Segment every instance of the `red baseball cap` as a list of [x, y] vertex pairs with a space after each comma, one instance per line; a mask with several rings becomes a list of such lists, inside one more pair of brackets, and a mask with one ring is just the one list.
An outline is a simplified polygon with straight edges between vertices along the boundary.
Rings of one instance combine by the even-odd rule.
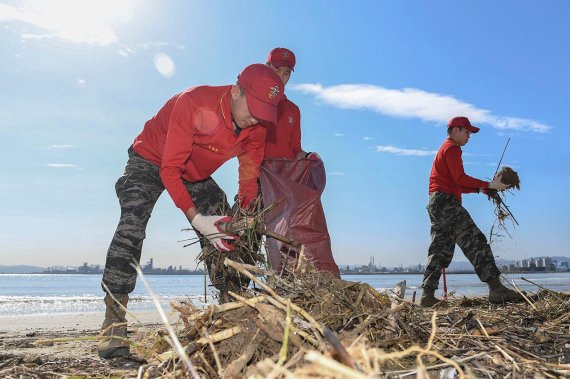
[[263, 64], [252, 64], [245, 68], [238, 77], [237, 83], [241, 86], [245, 93], [247, 104], [250, 112], [256, 119], [270, 122], [277, 125], [277, 104], [283, 99], [284, 93], [284, 88], [283, 83], [279, 76], [269, 67]]
[[284, 66], [290, 67], [293, 71], [296, 63], [296, 59], [294, 53], [288, 49], [279, 47], [272, 50], [269, 54], [266, 63], [270, 63], [277, 68]]
[[448, 124], [448, 128], [459, 127], [466, 129], [472, 133], [476, 133], [481, 129], [472, 125], [467, 117], [459, 116], [460, 117], [455, 117], [450, 120]]

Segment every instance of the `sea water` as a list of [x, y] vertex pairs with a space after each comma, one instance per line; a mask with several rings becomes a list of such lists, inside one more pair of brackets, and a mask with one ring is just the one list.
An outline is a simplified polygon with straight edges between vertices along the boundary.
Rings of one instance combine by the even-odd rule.
[[[13, 316], [100, 312], [104, 312], [103, 295], [100, 283], [101, 275], [57, 274], [0, 274], [0, 316]], [[202, 275], [148, 275], [144, 277], [164, 309], [169, 309], [169, 302], [176, 300], [188, 301], [199, 307], [214, 301], [216, 291]], [[401, 281], [406, 280], [406, 298], [410, 298], [415, 290], [420, 296], [423, 274], [399, 274], [395, 275], [373, 274], [371, 275], [342, 275], [343, 280], [367, 283], [380, 291], [388, 291]], [[534, 292], [539, 291], [538, 287], [521, 279], [521, 275], [537, 284], [556, 291], [570, 292], [570, 272], [559, 273], [509, 274], [502, 276], [509, 282], [514, 281], [517, 286], [523, 290]], [[487, 285], [480, 282], [476, 274], [447, 274], [448, 293], [454, 291], [456, 296], [484, 296], [488, 291]], [[139, 278], [134, 292], [130, 294], [129, 309], [136, 310], [149, 310], [154, 309], [152, 298]], [[442, 291], [441, 280], [438, 292]]]

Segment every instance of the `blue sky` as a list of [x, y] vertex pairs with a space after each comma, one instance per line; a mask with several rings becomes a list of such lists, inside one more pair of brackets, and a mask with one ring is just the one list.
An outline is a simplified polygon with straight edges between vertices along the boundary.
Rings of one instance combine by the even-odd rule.
[[[428, 177], [434, 153], [445, 139], [445, 122], [454, 115], [466, 115], [482, 129], [463, 150], [466, 172], [483, 180], [492, 176], [508, 137], [512, 139], [503, 162], [518, 170], [523, 188], [506, 199], [521, 226], [509, 229], [512, 236], [492, 244], [495, 254], [507, 260], [542, 255], [570, 255], [568, 148], [569, 133], [566, 117], [570, 98], [568, 4], [563, 1], [398, 2], [394, 1], [347, 2], [311, 1], [268, 2], [110, 1], [0, 1], [0, 176], [0, 252], [3, 264], [68, 265], [103, 262], [120, 213], [113, 187], [127, 160], [126, 150], [145, 123], [174, 94], [190, 86], [231, 84], [245, 65], [264, 61], [270, 49], [281, 46], [295, 51], [298, 64], [285, 93], [302, 109], [303, 149], [320, 153], [328, 173], [323, 201], [337, 263], [367, 263], [373, 254], [377, 262], [387, 266], [425, 263], [429, 241], [429, 222], [426, 211]], [[153, 258], [158, 266], [174, 264], [193, 268], [198, 248], [183, 248], [180, 240], [194, 236], [182, 230], [188, 222], [164, 192], [150, 220], [142, 260]], [[483, 232], [487, 235], [495, 218], [492, 205], [483, 195], [466, 195], [463, 202]], [[230, 197], [237, 191], [237, 163], [232, 160], [214, 175]], [[465, 259], [458, 248], [455, 259]]]

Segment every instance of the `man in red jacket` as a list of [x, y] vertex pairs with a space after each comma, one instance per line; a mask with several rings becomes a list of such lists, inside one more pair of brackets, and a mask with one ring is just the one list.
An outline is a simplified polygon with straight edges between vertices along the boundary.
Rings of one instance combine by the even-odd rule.
[[[278, 121], [276, 125], [267, 128], [266, 145], [264, 159], [281, 158], [292, 160], [305, 158], [307, 153], [301, 149], [300, 109], [296, 105], [285, 96], [278, 106]], [[266, 63], [281, 79], [285, 87], [288, 82], [296, 64], [296, 59], [294, 53], [288, 49], [284, 48], [275, 48], [269, 54]]]
[[508, 186], [502, 183], [499, 175], [490, 182], [482, 181], [469, 176], [464, 172], [461, 147], [467, 143], [472, 133], [477, 133], [480, 129], [472, 125], [467, 117], [454, 117], [449, 121], [447, 131], [448, 137], [440, 148], [434, 160], [429, 180], [429, 200], [427, 208], [431, 223], [431, 242], [428, 253], [428, 261], [424, 276], [421, 306], [430, 307], [441, 301], [433, 296], [438, 286], [442, 268], [447, 268], [453, 257], [455, 244], [459, 245], [465, 255], [473, 265], [481, 281], [489, 285], [489, 301], [497, 303], [522, 299], [520, 294], [503, 286], [500, 280], [500, 272], [496, 264], [490, 247], [484, 235], [476, 225], [461, 203], [461, 194], [486, 192], [490, 189], [495, 190], [505, 190]]
[[145, 230], [153, 208], [161, 193], [166, 189], [176, 205], [186, 216], [200, 237], [202, 243], [208, 242], [221, 252], [227, 252], [233, 249], [228, 242], [236, 237], [222, 232], [216, 223], [225, 220], [225, 213], [229, 208], [224, 193], [210, 176], [226, 161], [237, 156], [239, 164], [239, 202], [244, 208], [257, 196], [259, 171], [263, 155], [266, 133], [265, 125], [277, 124], [277, 105], [283, 97], [284, 89], [280, 79], [267, 65], [255, 64], [244, 68], [235, 85], [219, 86], [199, 86], [188, 89], [170, 99], [155, 116], [145, 123], [144, 129], [135, 139], [129, 150], [129, 157], [124, 174], [117, 182], [115, 186], [121, 207], [121, 217], [108, 251], [102, 283], [105, 293], [106, 314], [102, 329], [106, 336], [98, 346], [99, 355], [104, 358], [128, 354], [130, 347], [121, 339], [126, 337], [126, 323], [125, 314], [128, 294], [134, 290], [137, 274], [131, 264], [140, 262], [142, 245], [145, 235]]
[[[320, 197], [326, 183], [324, 166], [318, 154], [314, 152], [305, 152], [301, 147], [300, 109], [285, 96], [278, 105], [278, 120], [276, 124], [267, 127], [267, 134], [263, 167], [265, 173], [271, 171], [274, 178], [279, 177], [288, 179], [285, 184], [289, 193], [288, 201], [281, 205], [287, 204], [289, 213], [282, 213], [276, 217], [276, 209], [267, 216], [268, 227], [279, 225], [280, 231], [305, 246], [305, 257], [320, 271], [327, 271], [340, 278], [340, 273], [337, 265], [333, 258], [324, 214], [319, 199], [310, 203], [310, 209], [307, 213], [306, 198], [295, 199], [295, 188], [306, 188], [319, 194], [314, 197]], [[265, 63], [281, 78], [284, 86], [288, 83], [296, 63], [296, 58], [293, 52], [285, 48], [279, 47], [271, 50]], [[267, 242], [269, 257], [275, 269], [279, 270], [282, 250], [277, 241], [271, 240]], [[310, 164], [298, 162], [306, 158], [311, 160]], [[300, 212], [304, 213], [302, 217], [291, 217]], [[305, 212], [298, 210], [305, 205]], [[319, 183], [320, 188], [313, 188]], [[271, 197], [276, 194], [272, 192]]]

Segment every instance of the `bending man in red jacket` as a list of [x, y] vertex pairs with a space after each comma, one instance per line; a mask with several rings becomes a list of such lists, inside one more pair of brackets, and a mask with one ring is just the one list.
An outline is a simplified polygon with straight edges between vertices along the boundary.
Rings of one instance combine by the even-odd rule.
[[[153, 118], [148, 121], [129, 149], [129, 156], [124, 175], [120, 177], [115, 186], [121, 207], [121, 217], [108, 251], [102, 283], [105, 291], [106, 314], [102, 328], [108, 337], [99, 344], [98, 352], [101, 357], [106, 358], [128, 354], [130, 348], [120, 338], [126, 337], [125, 309], [117, 304], [127, 305], [129, 293], [134, 290], [137, 275], [131, 263], [140, 261], [146, 226], [158, 197], [166, 189], [176, 205], [185, 215], [201, 238], [201, 243], [206, 239], [218, 250], [224, 252], [232, 250], [227, 241], [235, 237], [221, 232], [217, 225], [229, 208], [225, 194], [210, 176], [226, 161], [237, 156], [239, 163], [239, 201], [244, 208], [257, 196], [260, 165], [263, 158], [266, 130], [261, 124], [275, 124], [277, 120], [277, 105], [283, 97], [284, 89], [280, 78], [264, 64], [254, 64], [245, 68], [238, 78], [237, 84], [217, 87], [207, 86], [194, 87], [172, 97]], [[113, 323], [123, 323], [118, 327], [113, 327]]]
[[[268, 126], [263, 167], [264, 173], [272, 176], [271, 182], [278, 180], [287, 188], [286, 194], [276, 193], [280, 191], [264, 191], [264, 198], [285, 195], [287, 200], [267, 215], [268, 227], [279, 228], [279, 233], [284, 234], [305, 245], [305, 257], [320, 271], [327, 271], [340, 278], [339, 269], [333, 257], [325, 217], [320, 201], [320, 195], [324, 189], [326, 178], [323, 164], [318, 154], [313, 152], [307, 153], [301, 147], [300, 109], [285, 96], [278, 105], [278, 122], [274, 125]], [[285, 48], [275, 48], [269, 53], [266, 63], [281, 79], [285, 87], [295, 67], [296, 59], [293, 52]], [[288, 248], [273, 240], [267, 241], [269, 257], [274, 269], [279, 270], [282, 262], [281, 255]], [[307, 192], [313, 194], [310, 202], [301, 194]], [[303, 212], [303, 217], [298, 216]]]
[[476, 193], [490, 189], [503, 190], [509, 187], [502, 183], [499, 175], [490, 182], [482, 181], [469, 176], [464, 172], [461, 147], [467, 143], [472, 133], [477, 133], [479, 128], [472, 126], [469, 120], [465, 117], [456, 117], [449, 120], [447, 132], [448, 137], [440, 148], [434, 160], [429, 180], [429, 200], [427, 208], [431, 223], [431, 242], [428, 253], [428, 261], [424, 276], [421, 306], [430, 307], [438, 303], [439, 299], [435, 298], [434, 294], [438, 286], [442, 268], [447, 268], [451, 262], [454, 254], [455, 244], [459, 245], [465, 255], [473, 265], [477, 274], [482, 282], [486, 282], [489, 287], [489, 301], [496, 303], [521, 299], [520, 294], [503, 286], [500, 280], [500, 272], [496, 264], [490, 247], [484, 235], [476, 225], [469, 214], [461, 204], [461, 193]]

